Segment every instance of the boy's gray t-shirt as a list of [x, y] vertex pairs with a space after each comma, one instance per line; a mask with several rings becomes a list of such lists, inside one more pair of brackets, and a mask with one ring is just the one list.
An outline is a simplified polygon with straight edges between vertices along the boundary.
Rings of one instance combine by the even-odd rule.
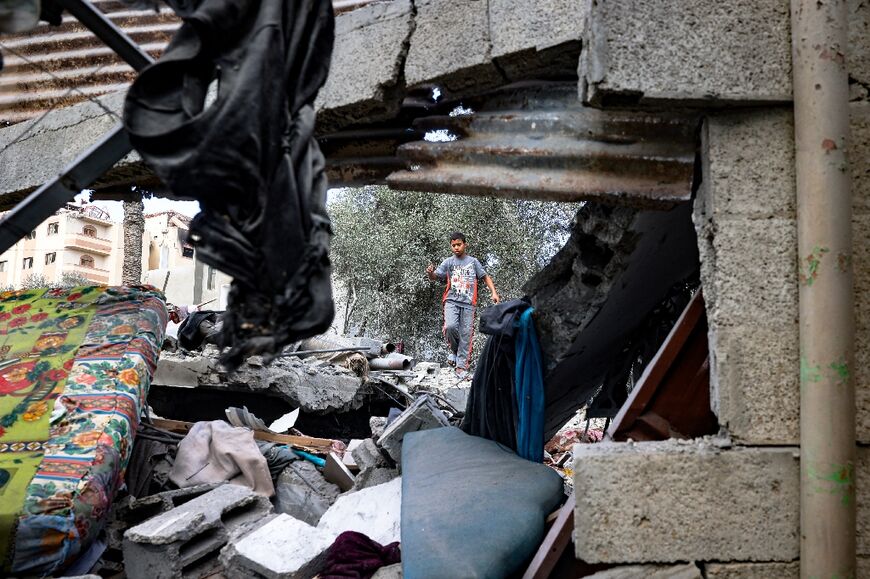
[[441, 263], [436, 270], [435, 274], [439, 279], [448, 281], [443, 299], [462, 305], [475, 305], [477, 301], [477, 281], [487, 275], [481, 263], [474, 257], [466, 255], [461, 258], [450, 256]]

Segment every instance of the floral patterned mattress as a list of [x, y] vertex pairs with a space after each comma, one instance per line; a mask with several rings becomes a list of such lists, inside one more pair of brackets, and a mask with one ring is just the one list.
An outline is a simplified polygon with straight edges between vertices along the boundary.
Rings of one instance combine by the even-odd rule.
[[88, 548], [102, 528], [115, 493], [122, 485], [138, 422], [156, 364], [168, 317], [162, 294], [154, 288], [89, 286], [66, 289], [42, 289], [0, 293], [0, 564], [0, 574], [47, 575], [61, 571]]

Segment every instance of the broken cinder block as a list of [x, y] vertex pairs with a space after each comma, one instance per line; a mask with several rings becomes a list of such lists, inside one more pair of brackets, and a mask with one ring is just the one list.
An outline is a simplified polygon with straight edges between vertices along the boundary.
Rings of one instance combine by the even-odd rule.
[[386, 451], [397, 464], [401, 464], [401, 448], [404, 435], [410, 432], [449, 426], [449, 421], [444, 414], [427, 395], [421, 396], [387, 427], [378, 439], [377, 444]]
[[279, 514], [258, 528], [223, 549], [219, 557], [225, 568], [224, 575], [229, 579], [248, 579], [252, 577], [264, 577], [268, 579], [307, 579], [316, 575], [325, 562], [326, 553], [335, 538], [330, 533], [309, 525], [286, 514]]
[[215, 571], [219, 565], [216, 556], [232, 535], [250, 524], [258, 521], [271, 512], [272, 507], [268, 499], [257, 494], [247, 487], [231, 484], [225, 484], [180, 506], [146, 521], [128, 530], [124, 536], [123, 550], [126, 574], [131, 579], [198, 579]]

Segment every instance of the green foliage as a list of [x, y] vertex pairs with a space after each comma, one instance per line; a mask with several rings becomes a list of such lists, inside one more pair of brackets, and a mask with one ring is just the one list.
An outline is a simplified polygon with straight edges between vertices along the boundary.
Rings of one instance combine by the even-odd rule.
[[21, 287], [17, 288], [11, 284], [6, 286], [0, 287], [0, 292], [5, 291], [11, 291], [15, 289], [32, 289], [48, 287], [53, 288], [68, 288], [93, 284], [82, 274], [71, 272], [63, 272], [59, 281], [55, 282], [51, 282], [44, 276], [40, 274], [31, 274], [22, 280]]
[[[346, 189], [334, 194], [329, 206], [335, 232], [331, 252], [339, 294], [346, 293], [346, 299], [338, 305], [337, 316], [343, 317], [348, 332], [355, 328], [359, 333], [385, 339], [403, 340], [412, 354], [420, 358], [434, 358], [443, 348], [441, 334], [441, 298], [444, 288], [442, 283], [429, 281], [424, 272], [429, 263], [437, 265], [450, 255], [449, 236], [453, 231], [462, 231], [468, 239], [468, 253], [479, 259], [492, 277], [503, 300], [522, 297], [522, 285], [546, 264], [567, 239], [571, 221], [579, 205], [393, 191], [379, 186], [360, 189]], [[491, 305], [489, 293], [481, 283], [478, 306]]]

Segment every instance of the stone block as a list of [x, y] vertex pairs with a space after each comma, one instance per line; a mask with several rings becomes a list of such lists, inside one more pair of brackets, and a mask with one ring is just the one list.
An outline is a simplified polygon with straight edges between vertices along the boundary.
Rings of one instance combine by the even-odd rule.
[[350, 493], [343, 494], [324, 515], [318, 524], [318, 528], [329, 533], [334, 538], [346, 531], [357, 531], [384, 545], [400, 540], [401, 485], [403, 480], [399, 477], [387, 483]]
[[275, 508], [276, 512], [286, 514], [310, 525], [316, 525], [322, 516], [335, 501], [340, 493], [340, 489], [336, 485], [326, 481], [315, 465], [307, 461], [301, 460], [293, 462], [284, 469], [277, 479], [275, 487], [276, 491]]
[[575, 556], [589, 563], [671, 563], [683, 561], [793, 561], [799, 557], [799, 465], [797, 448], [736, 448], [723, 451], [715, 438], [694, 441], [578, 444], [574, 447], [575, 488], [585, 489], [577, 497], [575, 513]]
[[380, 467], [389, 466], [388, 462], [383, 455], [373, 439], [365, 439], [353, 449], [352, 454], [354, 460], [361, 473], [370, 469]]
[[737, 0], [726, 4], [712, 0], [668, 0], [657, 2], [630, 0], [622, 2], [593, 2], [589, 16], [583, 56], [580, 65], [581, 85], [585, 84], [584, 100], [601, 105], [675, 100], [718, 103], [756, 103], [791, 100], [791, 56], [789, 3], [778, 0]]
[[688, 563], [683, 565], [673, 566], [651, 565], [622, 566], [598, 572], [588, 576], [587, 579], [702, 579], [701, 570], [693, 563]]
[[120, 549], [123, 542], [123, 535], [126, 530], [162, 513], [167, 512], [192, 500], [214, 489], [222, 483], [200, 485], [162, 492], [140, 498], [128, 496], [114, 503], [107, 528], [108, 543], [110, 547]]
[[504, 80], [491, 61], [491, 43], [489, 31], [488, 0], [417, 0], [416, 7], [415, 29], [413, 33], [405, 67], [405, 76], [408, 86], [430, 83], [439, 84], [443, 92], [452, 93], [478, 92], [498, 86]]
[[798, 561], [783, 563], [708, 563], [704, 565], [706, 579], [798, 579], [800, 575], [800, 565]]
[[339, 121], [343, 124], [364, 119], [369, 122], [394, 116], [398, 111], [404, 92], [396, 90], [402, 81], [402, 69], [408, 49], [408, 40], [413, 28], [412, 4], [410, 0], [396, 0], [392, 2], [379, 2], [339, 15], [336, 19], [336, 37], [329, 76], [315, 103], [320, 115], [318, 122], [321, 127]]
[[333, 537], [327, 533], [285, 514], [279, 514], [255, 530], [229, 545], [221, 553], [220, 559], [225, 569], [224, 575], [229, 579], [248, 579], [252, 577], [262, 577], [268, 579], [308, 579], [316, 575], [325, 562], [326, 552], [333, 542]]
[[850, 147], [849, 160], [852, 177], [853, 201], [854, 210], [857, 215], [870, 213], [870, 102], [852, 102], [850, 106]]
[[211, 573], [218, 568], [217, 555], [232, 534], [258, 521], [271, 512], [272, 506], [267, 499], [242, 486], [230, 484], [225, 484], [178, 507], [148, 520], [130, 529], [125, 533], [123, 549], [126, 574], [132, 579], [154, 579], [201, 578]]
[[711, 397], [718, 402], [716, 409], [720, 424], [726, 427], [730, 435], [735, 441], [754, 444], [797, 444], [799, 439], [799, 410], [800, 402], [798, 325], [767, 326], [747, 323], [739, 326], [722, 326], [710, 331], [711, 346], [715, 349], [711, 369], [715, 377]]
[[377, 444], [386, 451], [397, 464], [401, 464], [401, 453], [402, 441], [406, 433], [435, 428], [449, 426], [449, 421], [444, 414], [427, 395], [422, 395], [385, 429], [378, 439]]
[[793, 115], [791, 109], [778, 107], [764, 109], [711, 115], [704, 124], [702, 133], [703, 161], [706, 214], [715, 217], [726, 215], [759, 218], [794, 218], [796, 210]]

